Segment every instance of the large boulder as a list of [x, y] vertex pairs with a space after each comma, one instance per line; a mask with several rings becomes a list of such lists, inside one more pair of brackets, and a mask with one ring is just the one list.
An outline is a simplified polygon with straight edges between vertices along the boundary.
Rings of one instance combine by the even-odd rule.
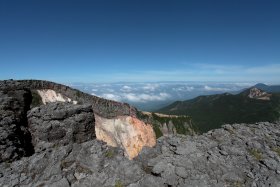
[[29, 108], [32, 99], [30, 91], [26, 90], [3, 91], [3, 89], [0, 93], [0, 162], [10, 162], [20, 158], [24, 156], [30, 156], [33, 152], [33, 147], [31, 143], [31, 137], [28, 131], [27, 126], [27, 122], [26, 113]]
[[94, 115], [90, 104], [86, 105], [75, 105], [68, 103], [50, 103], [47, 105], [43, 105], [39, 107], [33, 108], [28, 114], [28, 118], [29, 130], [32, 136], [32, 142], [37, 152], [48, 148], [54, 147], [61, 146], [74, 143], [82, 143], [91, 140], [95, 138]]

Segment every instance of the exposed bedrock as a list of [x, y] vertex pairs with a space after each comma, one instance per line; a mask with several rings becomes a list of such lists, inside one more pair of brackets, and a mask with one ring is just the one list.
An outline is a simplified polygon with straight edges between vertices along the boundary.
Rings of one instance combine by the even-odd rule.
[[29, 109], [32, 97], [29, 90], [17, 90], [15, 91], [0, 91], [0, 162], [10, 162], [20, 158], [23, 156], [29, 156], [34, 153], [33, 148], [31, 142], [31, 137], [27, 127], [27, 121], [26, 114]]
[[115, 147], [122, 147], [125, 151], [127, 156], [131, 159], [138, 155], [138, 153], [142, 150], [143, 146], [150, 147], [155, 146], [156, 142], [156, 138], [155, 134], [151, 125], [145, 123], [134, 117], [128, 116], [119, 116], [115, 118], [111, 119], [107, 119], [95, 114], [95, 128], [97, 140], [98, 139], [108, 143], [108, 145]]
[[68, 103], [52, 103], [39, 107], [33, 108], [28, 114], [28, 118], [29, 130], [32, 136], [32, 142], [35, 148], [35, 151], [40, 151], [49, 148], [70, 144], [86, 142], [95, 138], [94, 117], [91, 105], [90, 104], [84, 105], [75, 105]]

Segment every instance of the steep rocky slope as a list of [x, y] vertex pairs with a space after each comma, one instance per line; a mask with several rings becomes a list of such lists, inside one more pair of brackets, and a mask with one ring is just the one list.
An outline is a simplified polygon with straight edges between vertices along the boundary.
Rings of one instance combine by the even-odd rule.
[[81, 186], [105, 187], [114, 186], [126, 186], [133, 187], [156, 186], [160, 187], [177, 186], [197, 186], [201, 187], [210, 186], [270, 186], [277, 187], [280, 183], [280, 124], [262, 123], [249, 125], [243, 124], [227, 125], [220, 129], [214, 130], [202, 135], [196, 136], [166, 136], [158, 139], [156, 147], [152, 148], [145, 148], [138, 157], [133, 160], [127, 159], [121, 149], [109, 147], [100, 141], [94, 140], [66, 145], [61, 145], [48, 149], [37, 152], [30, 157], [25, 157], [17, 161], [10, 163], [0, 163], [0, 182], [1, 186]]
[[[28, 138], [22, 138], [22, 134], [31, 132], [32, 138], [32, 142], [36, 149], [37, 144], [43, 145], [43, 147], [51, 145], [59, 145], [77, 141], [77, 136], [82, 137], [85, 133], [94, 134], [94, 137], [108, 143], [112, 146], [118, 146], [123, 148], [129, 158], [137, 157], [143, 146], [155, 146], [156, 137], [151, 124], [145, 123], [136, 118], [137, 109], [125, 103], [121, 103], [92, 96], [66, 86], [47, 81], [33, 80], [27, 80], [17, 81], [9, 80], [7, 81], [0, 81], [0, 90], [4, 93], [16, 93], [13, 95], [19, 95], [22, 90], [26, 90], [29, 94], [27, 98], [29, 102], [19, 103], [26, 108], [21, 113], [25, 121], [23, 126], [20, 122], [16, 122], [14, 130], [5, 130], [6, 134], [2, 134], [3, 148], [0, 156], [8, 159], [19, 158], [27, 154], [21, 149], [12, 148], [11, 144], [20, 144], [16, 147], [24, 146], [22, 141]], [[4, 119], [4, 117], [9, 119], [13, 117], [3, 109], [1, 122], [6, 123], [0, 126], [5, 129], [9, 128], [9, 124], [14, 122]], [[107, 130], [109, 125], [113, 129], [120, 129], [119, 133], [113, 133]], [[5, 103], [8, 102], [4, 94], [0, 104], [5, 108]], [[7, 136], [11, 138], [13, 143], [5, 142]], [[54, 102], [66, 103], [62, 105], [58, 104], [53, 105]], [[31, 108], [33, 108], [27, 117], [27, 111]], [[57, 137], [65, 139], [56, 142]], [[22, 96], [11, 99], [19, 100]], [[95, 137], [95, 128], [98, 133]], [[101, 137], [100, 129], [103, 129]], [[12, 149], [6, 149], [7, 146]], [[18, 157], [19, 151], [21, 156]], [[49, 127], [46, 130], [45, 126]], [[115, 143], [112, 143], [112, 138]], [[12, 109], [12, 112], [16, 109]], [[117, 123], [114, 121], [120, 121]]]
[[4, 81], [0, 81], [0, 90], [15, 90], [26, 89], [34, 91], [43, 90], [53, 90], [56, 94], [60, 94], [64, 97], [70, 98], [72, 101], [76, 101], [80, 104], [86, 104], [91, 103], [93, 108], [94, 113], [96, 113], [100, 115], [108, 118], [123, 115], [135, 116], [137, 110], [133, 107], [125, 103], [121, 103], [105, 99], [90, 95], [80, 91], [61, 84], [54, 83], [54, 82], [39, 80], [6, 80]]
[[189, 116], [179, 115], [169, 115], [158, 113], [142, 112], [138, 112], [137, 114], [138, 118], [144, 121], [145, 122], [153, 125], [153, 128], [156, 134], [157, 139], [158, 138], [162, 136], [177, 135], [177, 134], [188, 135], [193, 135], [197, 133], [197, 129], [193, 125], [192, 120]]
[[34, 153], [33, 147], [31, 143], [31, 139], [29, 131], [28, 132], [27, 111], [29, 110], [29, 106], [31, 102], [31, 95], [30, 91], [26, 90], [8, 91], [4, 91], [0, 90], [0, 162], [10, 162], [20, 158], [24, 156], [28, 156]]

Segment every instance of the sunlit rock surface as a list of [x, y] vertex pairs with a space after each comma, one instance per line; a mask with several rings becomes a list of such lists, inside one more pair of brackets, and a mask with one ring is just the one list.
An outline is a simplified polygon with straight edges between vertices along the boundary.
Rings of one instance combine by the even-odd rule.
[[56, 91], [49, 89], [45, 89], [41, 90], [37, 90], [38, 93], [42, 100], [42, 103], [45, 104], [53, 102], [72, 102], [73, 104], [77, 104], [77, 101], [73, 101], [68, 97], [64, 96], [60, 93], [57, 93]]
[[124, 148], [126, 153], [130, 159], [134, 158], [142, 150], [143, 146], [151, 147], [155, 146], [156, 142], [156, 138], [152, 126], [143, 122], [136, 118], [129, 116], [119, 116], [115, 118], [111, 119], [107, 119], [95, 114], [95, 127], [96, 135], [97, 139], [101, 140], [105, 142], [109, 145], [115, 147], [120, 147]]

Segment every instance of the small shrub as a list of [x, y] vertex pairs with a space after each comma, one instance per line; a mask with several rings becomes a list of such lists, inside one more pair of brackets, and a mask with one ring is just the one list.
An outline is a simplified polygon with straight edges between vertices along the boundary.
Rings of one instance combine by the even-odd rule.
[[280, 147], [273, 147], [272, 150], [277, 153], [280, 158]]
[[234, 187], [243, 187], [245, 185], [240, 181], [235, 181], [233, 184]]
[[115, 184], [115, 187], [123, 187], [123, 185], [121, 181], [119, 180], [117, 180]]
[[252, 156], [256, 158], [256, 160], [261, 160], [262, 158], [262, 153], [257, 149], [250, 149], [249, 152]]
[[153, 129], [155, 133], [157, 139], [162, 136], [163, 136], [163, 134], [161, 130], [160, 129], [159, 125], [155, 123], [153, 125]]
[[43, 105], [42, 99], [41, 96], [36, 92], [38, 91], [32, 91], [32, 95], [31, 108], [36, 107], [42, 105]]
[[114, 151], [110, 149], [106, 151], [105, 156], [105, 157], [110, 158], [112, 158], [114, 155]]

